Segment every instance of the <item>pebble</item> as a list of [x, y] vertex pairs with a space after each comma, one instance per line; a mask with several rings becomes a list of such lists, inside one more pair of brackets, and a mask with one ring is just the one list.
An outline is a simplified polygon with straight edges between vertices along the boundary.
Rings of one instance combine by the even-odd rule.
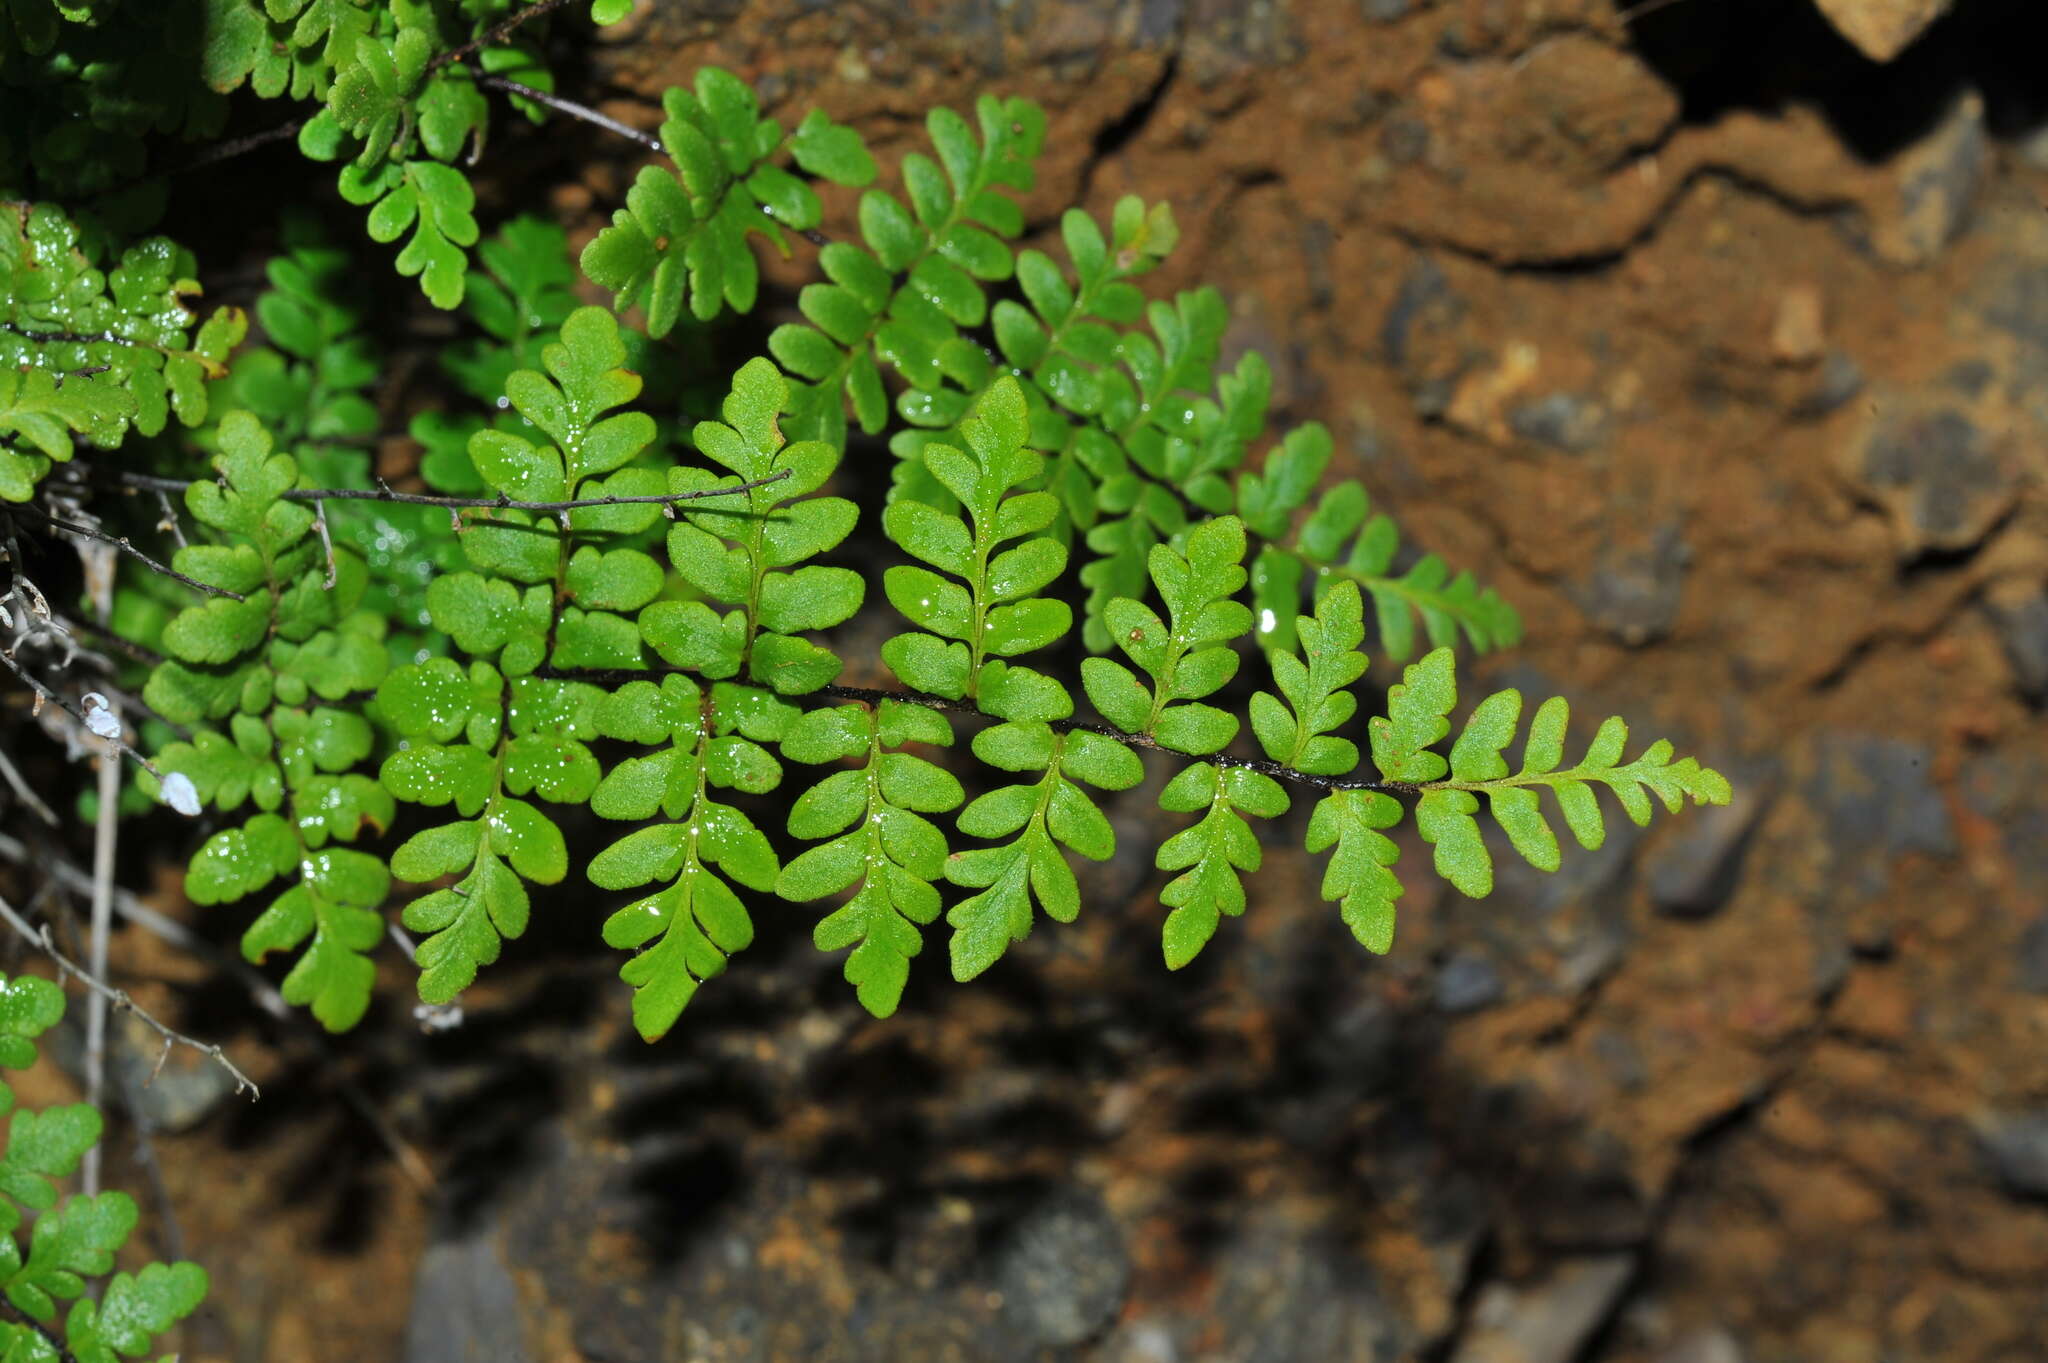
[[2009, 1192], [2027, 1197], [2048, 1197], [2048, 1109], [2034, 1108], [1993, 1114], [1980, 1123], [1978, 1134], [1979, 1144], [1999, 1179]]
[[1842, 350], [1829, 351], [1822, 362], [1811, 388], [1794, 406], [1793, 415], [1804, 418], [1815, 418], [1826, 415], [1842, 407], [1861, 392], [1865, 383], [1865, 376], [1861, 366]]
[[1496, 1282], [1483, 1288], [1473, 1308], [1473, 1327], [1452, 1354], [1452, 1363], [1570, 1363], [1617, 1305], [1636, 1267], [1633, 1255], [1623, 1253], [1563, 1261], [1544, 1281], [1524, 1288]]
[[493, 1363], [531, 1363], [534, 1357], [524, 1341], [517, 1287], [488, 1234], [480, 1231], [458, 1239], [439, 1240], [427, 1246], [414, 1273], [412, 1307], [400, 1356], [404, 1363], [457, 1363], [461, 1360], [489, 1360]]
[[1721, 1327], [1704, 1327], [1690, 1331], [1672, 1342], [1657, 1358], [1657, 1363], [1745, 1363], [1745, 1354], [1740, 1344], [1731, 1333]]
[[1811, 285], [1798, 285], [1787, 289], [1780, 299], [1774, 315], [1770, 343], [1774, 357], [1787, 364], [1805, 364], [1821, 358], [1826, 346], [1822, 300], [1819, 290]]
[[1768, 803], [1768, 791], [1753, 783], [1737, 781], [1735, 798], [1727, 805], [1701, 809], [1645, 854], [1644, 867], [1650, 899], [1658, 910], [1672, 917], [1703, 918], [1723, 907], [1737, 882], [1750, 837]]
[[1583, 395], [1565, 392], [1556, 392], [1514, 408], [1509, 417], [1509, 428], [1523, 439], [1568, 453], [1584, 453], [1598, 444], [1608, 425], [1607, 412], [1599, 402]]
[[1418, 327], [1431, 329], [1450, 324], [1463, 310], [1464, 304], [1453, 291], [1441, 267], [1431, 257], [1420, 257], [1404, 277], [1380, 329], [1380, 342], [1386, 361], [1398, 369], [1409, 359], [1411, 341]]
[[1115, 1321], [1129, 1284], [1132, 1265], [1118, 1225], [1097, 1196], [1079, 1190], [1059, 1194], [1026, 1214], [1007, 1234], [995, 1255], [995, 1282], [1002, 1295], [1004, 1320], [1042, 1347], [1070, 1347], [1101, 1333]]
[[1936, 19], [1948, 10], [1953, 0], [1816, 0], [1816, 5], [1838, 32], [1873, 62], [1886, 63], [1898, 56]]
[[1587, 618], [1631, 647], [1639, 647], [1668, 635], [1679, 615], [1684, 579], [1692, 553], [1675, 524], [1665, 524], [1651, 534], [1648, 543], [1627, 547], [1608, 541], [1595, 554], [1590, 575], [1567, 589]]
[[2048, 586], [2033, 584], [2023, 587], [1997, 589], [1987, 595], [1986, 608], [2012, 668], [2015, 686], [2025, 698], [2037, 706], [2048, 702]]
[[1961, 551], [1976, 545], [2008, 510], [2018, 489], [1991, 442], [1974, 421], [1953, 406], [1921, 411], [1896, 411], [1879, 418], [1867, 436], [1854, 472], [1870, 495], [1891, 513], [1902, 557], [1910, 560], [1930, 550]]
[[1449, 959], [1437, 975], [1435, 986], [1435, 1004], [1441, 1011], [1454, 1015], [1478, 1011], [1499, 1002], [1505, 994], [1504, 984], [1495, 966], [1485, 958], [1470, 951], [1460, 951]]

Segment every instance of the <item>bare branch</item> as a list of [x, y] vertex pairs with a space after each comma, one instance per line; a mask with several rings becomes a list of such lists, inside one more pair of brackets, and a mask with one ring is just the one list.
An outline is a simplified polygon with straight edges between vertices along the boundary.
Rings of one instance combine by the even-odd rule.
[[23, 506], [40, 517], [50, 526], [59, 531], [113, 545], [142, 563], [152, 571], [202, 592], [241, 601], [247, 600], [242, 594], [195, 579], [160, 562], [136, 547], [125, 537], [118, 537], [93, 527], [61, 520], [42, 508], [30, 503]]
[[40, 797], [25, 781], [4, 750], [0, 748], [0, 777], [5, 779], [20, 802], [34, 813], [49, 827], [59, 827], [59, 820]]
[[60, 973], [77, 979], [91, 991], [116, 1007], [130, 1012], [163, 1038], [165, 1055], [174, 1045], [184, 1045], [219, 1063], [237, 1083], [236, 1093], [247, 1092], [260, 1099], [259, 1087], [228, 1058], [220, 1045], [200, 1041], [169, 1028], [133, 1001], [125, 990], [114, 988], [75, 964], [57, 948], [46, 924], [39, 932], [22, 918], [4, 898], [0, 898], [0, 918], [25, 938], [42, 949], [58, 966]]
[[518, 28], [528, 22], [562, 7], [569, 0], [537, 0], [537, 2], [514, 12], [495, 26], [467, 42], [431, 58], [427, 70], [432, 71], [453, 62], [465, 60], [484, 47], [499, 46]]
[[190, 172], [296, 136], [308, 120], [298, 119], [259, 132], [217, 144], [202, 151], [192, 158], [158, 175], [171, 176]]
[[480, 88], [497, 90], [530, 100], [556, 111], [623, 136], [652, 151], [665, 153], [666, 147], [659, 137], [635, 128], [589, 107], [522, 83], [499, 76], [482, 76], [476, 81]]
[[[118, 828], [121, 767], [111, 748], [99, 761], [90, 925], [87, 950], [90, 978], [103, 980], [107, 973], [107, 948], [111, 927], [111, 907]], [[107, 1007], [112, 991], [94, 990], [88, 998], [86, 1048], [86, 1102], [96, 1107], [101, 1106], [105, 1080]], [[102, 1151], [97, 1143], [86, 1150], [81, 1171], [81, 1191], [88, 1197], [98, 1194]], [[46, 923], [43, 942], [54, 953]], [[164, 1052], [167, 1056], [171, 1044], [167, 1038]]]
[[[387, 1149], [407, 1177], [421, 1190], [430, 1190], [437, 1180], [429, 1163], [402, 1136], [347, 1073], [326, 1041], [306, 1025], [303, 1014], [292, 1008], [264, 975], [239, 958], [221, 951], [181, 923], [149, 907], [131, 892], [116, 886], [112, 898], [113, 908], [123, 919], [239, 980], [259, 1009], [277, 1021], [294, 1028], [328, 1068], [339, 1093]], [[24, 843], [0, 831], [0, 856], [22, 865], [38, 865], [69, 892], [82, 897], [91, 894], [91, 879], [81, 868], [42, 849], [35, 853]]]

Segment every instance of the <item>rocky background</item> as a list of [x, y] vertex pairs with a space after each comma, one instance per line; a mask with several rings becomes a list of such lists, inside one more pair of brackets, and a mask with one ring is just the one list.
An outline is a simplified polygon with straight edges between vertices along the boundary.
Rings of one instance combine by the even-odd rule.
[[[1531, 642], [1477, 672], [1675, 737], [1737, 781], [1735, 805], [1620, 833], [1548, 878], [1510, 861], [1485, 903], [1411, 875], [1394, 954], [1368, 959], [1318, 897], [1296, 819], [1278, 826], [1252, 909], [1181, 974], [1160, 968], [1147, 801], [1123, 806], [1125, 856], [1097, 873], [1081, 925], [1044, 928], [976, 986], [953, 987], [930, 958], [893, 1021], [868, 1021], [793, 915], [780, 915], [663, 1045], [638, 1044], [584, 908], [564, 896], [451, 1034], [421, 1039], [398, 1008], [356, 1040], [281, 1048], [282, 1081], [258, 1109], [158, 1111], [163, 1179], [218, 1287], [196, 1357], [294, 1359], [1079, 1363], [1735, 1363], [2035, 1359], [2048, 1321], [2048, 455], [2048, 14], [2027, 0], [1655, 0], [1626, 9], [1608, 0], [652, 0], [590, 58], [583, 85], [616, 117], [648, 124], [659, 91], [712, 60], [748, 76], [784, 116], [818, 103], [900, 155], [927, 107], [993, 89], [1042, 100], [1053, 123], [1033, 221], [1133, 193], [1174, 203], [1184, 243], [1157, 287], [1221, 286], [1239, 318], [1232, 340], [1273, 360], [1280, 421], [1325, 420], [1349, 468], [1416, 541], [1473, 570], [1524, 610]], [[527, 167], [572, 219], [617, 200], [635, 165], [572, 129]], [[131, 944], [128, 972], [176, 983], [196, 967]], [[438, 1170], [431, 1196], [408, 1181], [394, 1141], [423, 1149]]]

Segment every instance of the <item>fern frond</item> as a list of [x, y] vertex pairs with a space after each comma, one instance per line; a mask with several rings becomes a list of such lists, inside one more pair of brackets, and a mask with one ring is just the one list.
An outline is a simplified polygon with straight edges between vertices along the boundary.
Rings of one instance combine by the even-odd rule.
[[1231, 713], [1199, 701], [1227, 683], [1236, 673], [1240, 656], [1230, 644], [1251, 628], [1250, 610], [1234, 598], [1247, 580], [1241, 562], [1246, 545], [1242, 524], [1233, 515], [1202, 522], [1189, 533], [1185, 556], [1164, 544], [1152, 548], [1149, 565], [1152, 580], [1169, 613], [1165, 623], [1143, 603], [1129, 597], [1112, 600], [1104, 614], [1118, 648], [1153, 680], [1147, 687], [1128, 667], [1106, 658], [1088, 658], [1082, 664], [1082, 680], [1092, 703], [1116, 728], [1180, 752], [1201, 755], [1219, 752], [1236, 735], [1240, 722]]
[[639, 820], [661, 815], [663, 819], [617, 840], [590, 862], [588, 878], [602, 889], [623, 890], [654, 883], [660, 887], [614, 912], [603, 925], [606, 944], [637, 953], [621, 967], [620, 978], [634, 987], [633, 1012], [636, 1030], [651, 1041], [671, 1028], [702, 982], [722, 972], [728, 956], [752, 943], [753, 925], [744, 905], [728, 881], [762, 893], [774, 888], [781, 866], [768, 840], [741, 810], [710, 798], [713, 787], [763, 794], [781, 783], [781, 766], [763, 745], [782, 739], [798, 715], [794, 707], [755, 688], [716, 683], [709, 697], [691, 680], [672, 673], [660, 682], [632, 681], [605, 702], [600, 719], [606, 735], [642, 744], [666, 743], [645, 757], [627, 759], [606, 776], [590, 802], [594, 811], [607, 818]]
[[1162, 942], [1167, 967], [1177, 969], [1191, 961], [1214, 935], [1222, 916], [1240, 916], [1247, 902], [1241, 876], [1258, 870], [1262, 863], [1260, 844], [1243, 814], [1271, 819], [1286, 813], [1291, 803], [1284, 789], [1268, 775], [1234, 766], [1220, 773], [1211, 763], [1198, 762], [1180, 772], [1160, 794], [1160, 807], [1171, 812], [1204, 812], [1200, 821], [1163, 841], [1155, 857], [1160, 870], [1185, 870], [1161, 890], [1161, 901], [1172, 909], [1163, 927]]
[[[293, 459], [273, 452], [270, 436], [249, 413], [237, 411], [221, 422], [214, 462], [220, 482], [192, 484], [185, 499], [192, 514], [227, 542], [187, 545], [172, 560], [177, 569], [226, 593], [177, 614], [162, 631], [167, 660], [151, 674], [144, 697], [159, 714], [195, 728], [190, 739], [170, 744], [159, 757], [159, 770], [188, 780], [202, 801], [230, 813], [251, 802], [257, 811], [242, 824], [214, 834], [191, 859], [185, 893], [198, 904], [238, 901], [281, 878], [289, 884], [243, 935], [242, 950], [254, 962], [275, 950], [304, 950], [283, 984], [286, 1001], [309, 1005], [322, 1024], [337, 1032], [355, 1024], [367, 1006], [374, 970], [367, 954], [381, 938], [389, 874], [379, 857], [340, 845], [391, 824], [395, 804], [386, 786], [355, 771], [373, 752], [373, 730], [361, 716], [328, 703], [377, 685], [387, 666], [381, 617], [357, 610], [366, 582], [360, 560], [344, 547], [334, 550], [335, 582], [330, 591], [310, 510], [280, 498], [299, 476]], [[144, 774], [143, 790], [158, 795], [156, 776]], [[227, 733], [205, 726], [225, 720]]]
[[931, 472], [966, 511], [967, 519], [916, 501], [894, 501], [884, 514], [884, 532], [907, 552], [931, 567], [893, 566], [884, 575], [885, 590], [896, 610], [927, 632], [898, 634], [882, 646], [882, 659], [907, 686], [938, 696], [975, 699], [986, 713], [1024, 722], [1063, 719], [1072, 713], [1072, 700], [1058, 683], [1031, 669], [1002, 661], [1053, 644], [1072, 627], [1072, 609], [1063, 601], [1036, 595], [1065, 571], [1066, 547], [1044, 534], [1059, 510], [1050, 493], [1016, 491], [1040, 477], [1043, 458], [1025, 444], [1029, 434], [1023, 392], [1013, 378], [992, 385], [961, 429], [966, 450], [934, 445], [925, 452]]
[[[780, 124], [762, 117], [752, 91], [732, 74], [707, 67], [697, 75], [694, 92], [671, 88], [665, 94], [661, 139], [677, 169], [644, 168], [629, 191], [626, 208], [584, 250], [580, 264], [591, 281], [614, 292], [617, 309], [645, 306], [649, 335], [668, 335], [687, 309], [699, 321], [709, 320], [725, 307], [750, 312], [758, 285], [758, 268], [745, 239], [750, 233], [764, 236], [786, 253], [781, 227], [801, 232], [815, 228], [823, 210], [813, 189], [768, 160], [786, 143]], [[864, 148], [821, 114], [806, 120], [789, 143], [801, 166], [825, 178], [857, 186], [873, 178], [874, 167]]]
[[1399, 545], [1399, 531], [1384, 513], [1367, 517], [1370, 501], [1361, 485], [1347, 480], [1326, 493], [1303, 526], [1292, 548], [1314, 574], [1320, 591], [1331, 580], [1350, 578], [1373, 597], [1382, 650], [1390, 659], [1405, 660], [1416, 648], [1415, 619], [1419, 617], [1429, 643], [1438, 648], [1455, 646], [1461, 629], [1474, 650], [1483, 653], [1519, 642], [1522, 627], [1518, 613], [1493, 590], [1480, 587], [1469, 572], [1455, 575], [1437, 555], [1425, 555], [1403, 574], [1393, 576], [1392, 567]]
[[[403, 921], [428, 936], [418, 947], [421, 998], [432, 1004], [449, 1001], [527, 925], [530, 899], [524, 883], [557, 884], [568, 872], [566, 844], [558, 824], [526, 795], [554, 804], [581, 804], [593, 797], [601, 772], [588, 744], [598, 736], [599, 691], [585, 684], [532, 677], [539, 667], [640, 667], [645, 659], [632, 613], [659, 594], [663, 574], [652, 558], [635, 547], [609, 547], [609, 539], [646, 530], [660, 512], [650, 504], [581, 508], [550, 518], [515, 509], [495, 510], [468, 523], [459, 540], [470, 570], [437, 577], [426, 594], [430, 621], [474, 659], [466, 670], [447, 658], [406, 665], [385, 679], [378, 707], [406, 744], [383, 761], [383, 782], [402, 799], [431, 806], [453, 804], [461, 820], [420, 831], [394, 854], [393, 871], [415, 884], [458, 874], [458, 884], [409, 903]], [[641, 496], [659, 490], [660, 474], [631, 463], [654, 437], [654, 423], [644, 413], [614, 411], [638, 395], [639, 377], [620, 366], [626, 354], [615, 320], [602, 309], [586, 307], [563, 321], [559, 340], [541, 350], [546, 372], [515, 370], [504, 385], [511, 408], [551, 444], [539, 444], [509, 430], [481, 429], [469, 439], [469, 462], [486, 489], [517, 500], [568, 500], [597, 491]]]
[[1473, 712], [1446, 760], [1427, 748], [1449, 732], [1446, 717], [1456, 701], [1452, 653], [1441, 648], [1408, 668], [1406, 679], [1389, 694], [1390, 717], [1372, 723], [1374, 760], [1388, 780], [1414, 784], [1421, 796], [1416, 813], [1418, 832], [1435, 846], [1436, 871], [1468, 896], [1485, 897], [1493, 886], [1492, 859], [1474, 818], [1480, 793], [1487, 796], [1491, 813], [1517, 852], [1538, 869], [1554, 872], [1562, 862], [1556, 837], [1539, 805], [1538, 788], [1550, 788], [1571, 831], [1583, 847], [1593, 851], [1604, 843], [1605, 828], [1592, 783], [1606, 785], [1638, 826], [1650, 822], [1652, 794], [1673, 814], [1689, 799], [1702, 804], [1725, 804], [1733, 797], [1725, 777], [1691, 757], [1675, 760], [1669, 740], [1652, 742], [1633, 762], [1622, 763], [1628, 729], [1618, 716], [1604, 721], [1578, 766], [1559, 770], [1570, 709], [1565, 699], [1553, 697], [1540, 706], [1531, 724], [1520, 771], [1511, 773], [1501, 751], [1515, 738], [1524, 702], [1513, 688], [1487, 697]]
[[[888, 362], [912, 385], [898, 403], [906, 419], [929, 425], [918, 417], [943, 374], [972, 361], [958, 329], [979, 324], [988, 313], [982, 283], [1010, 278], [1013, 262], [1008, 242], [1023, 232], [1023, 210], [1002, 190], [1029, 191], [1045, 129], [1044, 113], [1028, 101], [984, 96], [976, 106], [979, 135], [953, 110], [934, 109], [925, 122], [938, 163], [918, 152], [906, 155], [901, 170], [910, 205], [884, 190], [870, 188], [859, 201], [858, 224], [864, 246], [836, 241], [819, 252], [827, 282], [805, 286], [798, 301], [807, 323], [784, 324], [769, 335], [769, 352], [789, 371], [808, 382], [795, 391], [794, 429], [806, 437], [843, 441], [848, 406], [864, 432], [881, 431], [889, 412], [878, 364]], [[971, 404], [963, 400], [943, 425], [956, 423]]]
[[819, 923], [813, 940], [823, 952], [853, 947], [843, 968], [862, 1005], [877, 1018], [893, 1015], [907, 980], [910, 960], [923, 948], [919, 927], [935, 921], [943, 904], [939, 890], [949, 849], [945, 833], [925, 816], [950, 812], [966, 798], [957, 778], [942, 768], [901, 748], [908, 743], [951, 746], [954, 732], [943, 714], [924, 707], [886, 699], [875, 706], [849, 705], [807, 712], [784, 737], [780, 748], [785, 758], [817, 764], [862, 756], [862, 767], [836, 771], [798, 797], [787, 822], [792, 836], [831, 839], [787, 862], [776, 882], [776, 894], [790, 901], [815, 900], [854, 888], [854, 895]]
[[761, 483], [744, 492], [695, 499], [668, 536], [668, 558], [685, 580], [710, 600], [737, 608], [721, 616], [703, 601], [658, 601], [640, 613], [640, 630], [648, 645], [670, 663], [718, 679], [743, 675], [782, 694], [810, 693], [833, 681], [843, 666], [834, 653], [803, 636], [841, 623], [860, 609], [866, 586], [859, 574], [838, 566], [796, 566], [836, 546], [854, 526], [858, 510], [842, 497], [808, 497], [831, 477], [840, 452], [820, 441], [785, 443], [778, 420], [788, 401], [788, 384], [769, 361], [757, 358], [738, 371], [720, 422], [699, 422], [693, 437], [700, 453], [731, 471], [723, 478], [701, 469], [672, 469], [669, 491], [705, 494], [721, 487]]

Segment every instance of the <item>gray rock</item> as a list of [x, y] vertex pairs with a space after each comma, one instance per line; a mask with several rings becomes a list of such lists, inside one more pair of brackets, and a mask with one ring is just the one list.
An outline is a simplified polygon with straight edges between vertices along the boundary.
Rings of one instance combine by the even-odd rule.
[[535, 1358], [525, 1343], [517, 1287], [489, 1235], [477, 1231], [461, 1238], [439, 1240], [428, 1246], [415, 1271], [411, 1314], [408, 1320], [401, 1357], [404, 1363], [528, 1363]]
[[1971, 399], [1983, 397], [1997, 375], [1989, 363], [1979, 358], [1969, 358], [1952, 365], [1942, 376], [1942, 383], [1966, 397]]
[[1435, 985], [1435, 1004], [1441, 1011], [1452, 1014], [1461, 1014], [1480, 1010], [1499, 1002], [1505, 993], [1504, 984], [1495, 966], [1488, 959], [1468, 951], [1460, 951], [1448, 960], [1438, 974]]
[[1946, 857], [1956, 852], [1955, 836], [1944, 798], [1931, 779], [1931, 754], [1924, 746], [1891, 737], [1830, 733], [1817, 739], [1815, 768], [1806, 793], [1824, 822], [1829, 845], [1836, 850], [1837, 880], [1853, 895], [1869, 898], [1883, 892], [1889, 882], [1889, 862], [1894, 856], [1909, 853]]
[[1561, 1262], [1546, 1280], [1523, 1288], [1495, 1282], [1483, 1288], [1474, 1306], [1472, 1326], [1451, 1357], [1454, 1363], [1569, 1363], [1617, 1306], [1636, 1265], [1632, 1254], [1611, 1254]]
[[1973, 92], [1963, 95], [1941, 127], [1900, 157], [1899, 220], [1893, 241], [1880, 247], [1892, 258], [1911, 265], [1931, 261], [1965, 232], [1991, 156], [1983, 99]]
[[1362, 10], [1367, 21], [1382, 23], [1394, 22], [1406, 16], [1411, 7], [1411, 0], [1362, 0]]
[[1793, 415], [1804, 418], [1817, 418], [1837, 410], [1861, 392], [1866, 381], [1862, 367], [1846, 353], [1836, 350], [1828, 353], [1819, 366], [1812, 389], [1794, 405]]
[[1453, 291], [1445, 274], [1433, 259], [1424, 255], [1418, 259], [1405, 276], [1382, 324], [1380, 335], [1382, 351], [1388, 363], [1397, 368], [1406, 364], [1410, 354], [1410, 343], [1418, 329], [1436, 329], [1453, 323], [1462, 312], [1465, 304]]
[[2028, 1197], [2048, 1197], [2048, 1108], [2030, 1108], [1988, 1115], [1978, 1126], [1979, 1145], [2000, 1181], [2009, 1192]]
[[1646, 544], [1626, 548], [1609, 541], [1597, 554], [1590, 575], [1567, 590], [1589, 619], [1634, 648], [1668, 635], [1680, 609], [1684, 576], [1692, 553], [1675, 525], [1668, 524], [1657, 529]]
[[1178, 36], [1184, 17], [1184, 0], [1139, 0], [1136, 40], [1142, 46], [1157, 46], [1167, 44]]
[[1116, 1318], [1130, 1281], [1131, 1263], [1118, 1226], [1100, 1200], [1090, 1193], [1065, 1193], [1031, 1211], [1009, 1231], [995, 1257], [994, 1278], [1003, 1300], [1004, 1319], [1041, 1347], [1073, 1346], [1106, 1330]]
[[2048, 347], [2048, 265], [2025, 265], [1995, 269], [1978, 294], [1979, 306], [1986, 321], [2034, 347]]
[[1568, 453], [1583, 453], [1594, 448], [1605, 434], [1608, 416], [1605, 410], [1594, 398], [1566, 392], [1556, 392], [1518, 407], [1509, 414], [1509, 428], [1523, 439]]
[[1215, 1271], [1217, 1286], [1208, 1323], [1221, 1338], [1220, 1357], [1235, 1363], [1306, 1363], [1310, 1360], [1343, 1360], [1347, 1363], [1387, 1363], [1406, 1354], [1412, 1332], [1393, 1312], [1369, 1268], [1329, 1237], [1267, 1216], [1253, 1225], [1229, 1245]]
[[1723, 906], [1737, 881], [1750, 838], [1770, 800], [1769, 785], [1737, 779], [1735, 798], [1727, 805], [1701, 809], [1645, 854], [1644, 869], [1648, 891], [1653, 904], [1662, 912], [1673, 917], [1698, 918], [1710, 915]]
[[2036, 995], [2048, 995], [2048, 913], [2044, 913], [2033, 920], [2021, 934], [2014, 963], [2014, 983], [2023, 992]]
[[2014, 674], [2015, 685], [2028, 700], [2037, 705], [2048, 702], [2048, 589], [2037, 585], [2030, 591], [1996, 595], [1987, 600], [1986, 609], [1998, 633]]
[[1971, 419], [1953, 407], [1900, 412], [1877, 423], [1864, 446], [1858, 475], [1875, 500], [1888, 507], [1897, 526], [1903, 555], [1910, 558], [1929, 550], [1962, 550], [1975, 545], [2008, 510], [2016, 490], [2011, 474], [1984, 433]]
[[1745, 1363], [1745, 1354], [1739, 1342], [1725, 1329], [1718, 1327], [1703, 1327], [1688, 1332], [1672, 1342], [1657, 1358], [1657, 1363]]
[[1381, 129], [1381, 147], [1390, 162], [1396, 165], [1408, 165], [1420, 161], [1428, 152], [1430, 137], [1429, 128], [1422, 121], [1407, 114], [1397, 114], [1387, 119]]

